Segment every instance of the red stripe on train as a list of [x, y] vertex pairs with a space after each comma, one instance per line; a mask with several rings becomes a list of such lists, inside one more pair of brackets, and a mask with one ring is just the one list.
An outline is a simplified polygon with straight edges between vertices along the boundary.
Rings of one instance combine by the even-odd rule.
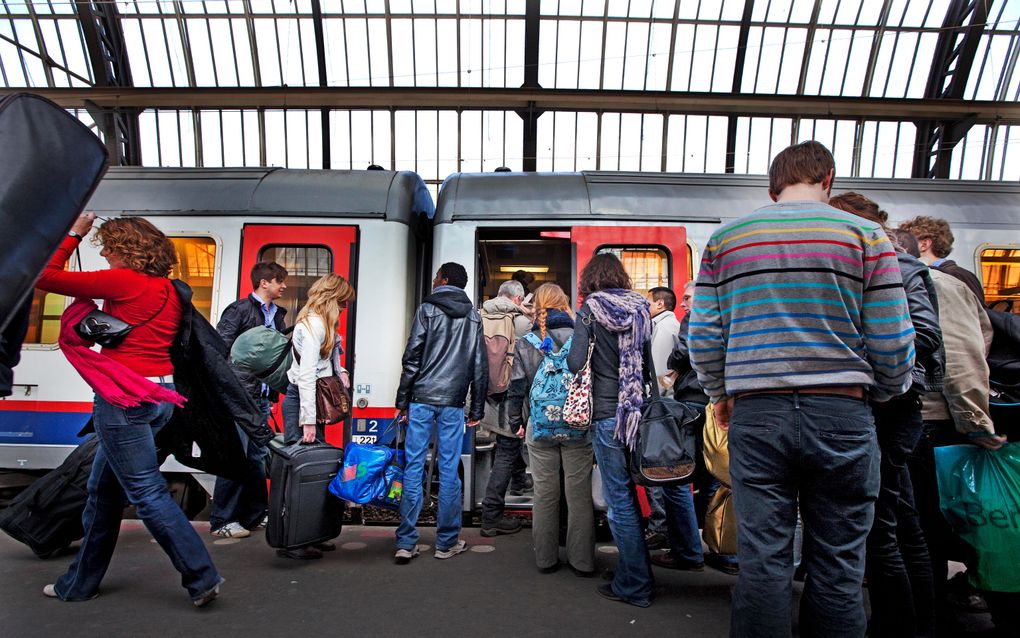
[[7, 399], [0, 402], [0, 411], [56, 412], [88, 413], [93, 411], [93, 402], [53, 401], [37, 401], [15, 400]]

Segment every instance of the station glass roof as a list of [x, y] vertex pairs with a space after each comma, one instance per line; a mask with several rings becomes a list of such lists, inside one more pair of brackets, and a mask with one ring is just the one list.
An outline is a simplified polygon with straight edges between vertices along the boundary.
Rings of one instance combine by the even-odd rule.
[[[362, 168], [370, 164], [417, 171], [433, 186], [452, 171], [489, 171], [499, 166], [545, 170], [628, 170], [763, 173], [776, 150], [802, 139], [817, 139], [833, 148], [839, 173], [856, 176], [907, 177], [918, 174], [916, 148], [942, 140], [950, 178], [1020, 180], [1020, 120], [1011, 115], [1020, 97], [1020, 74], [1014, 73], [1020, 49], [1020, 0], [366, 0], [45, 0], [0, 0], [0, 73], [6, 89], [32, 88], [57, 99], [104, 136], [134, 134], [139, 150], [134, 162], [152, 166], [258, 166]], [[519, 91], [522, 86], [569, 100], [539, 111], [530, 162], [526, 126], [517, 103], [472, 105], [472, 92]], [[299, 89], [379, 91], [378, 105], [347, 107], [343, 91], [326, 107], [287, 97]], [[458, 89], [465, 101], [449, 107], [419, 107], [414, 96], [435, 89]], [[91, 90], [114, 87], [131, 93], [135, 110], [118, 110], [98, 99], [87, 105]], [[144, 102], [159, 89], [181, 89], [194, 96], [169, 105]], [[253, 89], [249, 104], [230, 107], [227, 89]], [[115, 128], [106, 119], [112, 112], [136, 118], [137, 129]], [[712, 111], [718, 98], [747, 98], [748, 112], [732, 106]], [[937, 109], [946, 99], [960, 107], [944, 120]], [[599, 95], [637, 96], [625, 108]], [[853, 109], [853, 100], [870, 100], [884, 110]], [[964, 102], [982, 103], [975, 116], [965, 112]], [[811, 107], [791, 108], [788, 97], [800, 98]], [[943, 127], [933, 139], [928, 121]], [[818, 98], [838, 99], [835, 109]]]

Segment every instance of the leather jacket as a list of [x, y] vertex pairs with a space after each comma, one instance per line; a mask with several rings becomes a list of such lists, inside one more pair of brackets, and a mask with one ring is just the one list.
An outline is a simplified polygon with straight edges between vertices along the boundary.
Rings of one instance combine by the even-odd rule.
[[[255, 299], [249, 295], [230, 304], [223, 312], [216, 326], [216, 330], [224, 340], [229, 351], [237, 337], [244, 332], [252, 328], [264, 325], [265, 321], [260, 302]], [[254, 376], [238, 371], [238, 375], [253, 397], [261, 399], [262, 383]], [[276, 330], [283, 331], [285, 327], [285, 317], [287, 310], [278, 305], [274, 317], [274, 326]], [[275, 402], [278, 397], [277, 393], [270, 391], [270, 400]]]
[[462, 289], [451, 286], [439, 286], [427, 297], [416, 311], [402, 361], [402, 372], [395, 404], [398, 409], [407, 409], [411, 402], [440, 406], [464, 406], [469, 388], [471, 392], [469, 420], [480, 420], [483, 415], [488, 385], [488, 369], [480, 315]]
[[944, 373], [945, 357], [938, 314], [938, 300], [928, 267], [921, 261], [905, 253], [897, 252], [897, 257], [901, 272], [911, 320], [915, 331], [914, 345], [916, 353], [912, 387], [916, 390], [926, 392], [941, 392]]
[[689, 354], [688, 339], [690, 313], [686, 313], [681, 323], [680, 329], [674, 340], [674, 348], [668, 359], [667, 367], [678, 374], [673, 386], [674, 400], [703, 405], [708, 404], [708, 398], [702, 389], [696, 373], [692, 367]]

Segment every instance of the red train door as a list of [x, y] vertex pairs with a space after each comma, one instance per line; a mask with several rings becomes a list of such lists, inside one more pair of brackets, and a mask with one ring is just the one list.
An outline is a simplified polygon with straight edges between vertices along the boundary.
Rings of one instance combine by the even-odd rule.
[[[576, 290], [577, 282], [581, 272], [594, 255], [604, 252], [612, 252], [620, 258], [632, 279], [636, 291], [644, 293], [651, 288], [661, 286], [672, 288], [679, 298], [682, 294], [682, 286], [690, 279], [690, 256], [684, 228], [675, 226], [576, 226], [571, 228], [571, 241], [574, 246], [575, 269], [574, 296], [580, 306], [581, 300]], [[677, 306], [676, 315], [682, 319], [682, 310]]]
[[[287, 310], [286, 324], [293, 325], [298, 312], [307, 300], [308, 289], [320, 277], [331, 272], [342, 275], [356, 285], [357, 228], [352, 226], [244, 224], [242, 235], [238, 295], [239, 299], [252, 291], [249, 273], [258, 261], [275, 261], [288, 270], [287, 290], [277, 304]], [[343, 365], [353, 372], [354, 310], [352, 306], [341, 314], [338, 331], [345, 353], [342, 358]], [[326, 440], [334, 445], [342, 446], [344, 438], [343, 427], [330, 426], [326, 430]], [[273, 406], [273, 418], [278, 428], [282, 430], [283, 421], [279, 403]]]

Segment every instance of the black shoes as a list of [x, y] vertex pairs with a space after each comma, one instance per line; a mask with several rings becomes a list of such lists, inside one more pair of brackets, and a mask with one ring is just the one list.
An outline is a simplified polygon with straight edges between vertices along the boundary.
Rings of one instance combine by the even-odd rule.
[[597, 593], [604, 598], [616, 602], [620, 602], [643, 608], [649, 607], [651, 603], [650, 601], [630, 601], [622, 598], [613, 591], [611, 583], [607, 583], [596, 588]]
[[329, 542], [322, 542], [311, 545], [312, 547], [322, 552], [331, 552], [336, 550], [336, 544]]
[[530, 475], [525, 474], [525, 479], [521, 482], [515, 482], [511, 483], [508, 494], [512, 496], [522, 496], [527, 492], [533, 491], [534, 481]]
[[557, 572], [560, 567], [560, 563], [554, 563], [553, 565], [545, 567], [539, 567], [538, 569], [539, 573], [544, 574], [552, 574]]
[[660, 549], [664, 549], [668, 547], [668, 539], [666, 535], [649, 530], [645, 532], [645, 541], [648, 552]]
[[578, 569], [572, 565], [569, 566], [574, 575], [581, 578], [594, 578], [597, 574], [597, 570], [585, 571]]
[[518, 518], [502, 517], [495, 525], [487, 526], [483, 523], [480, 533], [482, 537], [494, 537], [500, 535], [507, 535], [514, 534], [522, 530], [523, 524]]
[[724, 560], [722, 559], [722, 555], [714, 553], [709, 553], [704, 555], [705, 565], [729, 575], [737, 576], [740, 572], [739, 565], [733, 562]]
[[314, 546], [308, 546], [304, 547], [291, 549], [278, 549], [276, 553], [278, 557], [285, 558], [306, 560], [313, 559], [320, 559], [323, 557], [323, 553]]
[[705, 563], [690, 561], [673, 556], [671, 550], [667, 552], [651, 556], [651, 562], [657, 566], [669, 569], [698, 572], [703, 571]]

